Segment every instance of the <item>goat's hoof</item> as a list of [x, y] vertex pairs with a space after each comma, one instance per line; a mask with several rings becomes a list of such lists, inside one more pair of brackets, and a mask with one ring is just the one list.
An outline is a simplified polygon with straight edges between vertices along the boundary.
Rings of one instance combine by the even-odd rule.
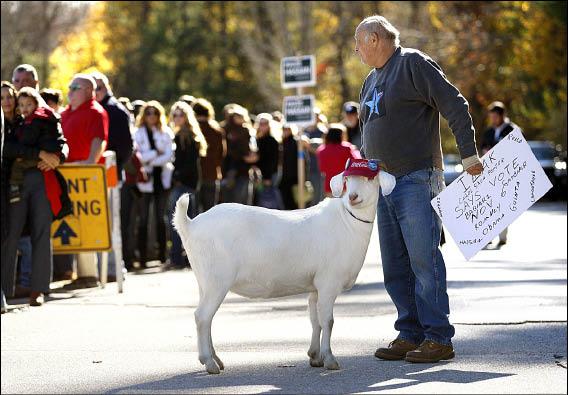
[[220, 374], [220, 370], [216, 363], [212, 360], [206, 364], [206, 369], [209, 374]]
[[320, 353], [319, 349], [314, 349], [310, 348], [307, 353], [307, 354], [310, 358], [311, 359], [316, 359], [320, 354]]
[[340, 368], [340, 367], [337, 361], [333, 358], [334, 359], [326, 360], [324, 363], [324, 367], [328, 370], [339, 370]]
[[323, 367], [324, 365], [324, 363], [322, 359], [320, 358], [310, 358], [310, 366], [313, 367]]
[[215, 356], [214, 358], [220, 370], [224, 370], [224, 366], [223, 362], [219, 358]]

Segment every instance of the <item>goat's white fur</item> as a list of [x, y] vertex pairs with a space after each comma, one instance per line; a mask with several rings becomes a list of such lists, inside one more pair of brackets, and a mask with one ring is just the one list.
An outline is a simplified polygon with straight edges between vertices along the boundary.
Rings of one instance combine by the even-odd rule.
[[372, 230], [372, 224], [361, 221], [374, 221], [380, 185], [385, 195], [393, 189], [394, 176], [381, 171], [382, 175], [369, 181], [366, 177], [337, 175], [333, 183], [346, 185], [346, 191], [340, 199], [326, 199], [315, 206], [303, 210], [281, 211], [230, 203], [218, 205], [191, 220], [186, 215], [190, 197], [185, 193], [177, 202], [173, 223], [180, 236], [198, 283], [200, 299], [195, 315], [198, 339], [199, 359], [209, 373], [217, 373], [225, 367], [214, 351], [211, 336], [211, 320], [229, 291], [251, 298], [270, 298], [309, 293], [309, 312], [313, 330], [311, 344], [308, 352], [311, 366], [324, 366], [328, 369], [340, 369], [330, 347], [330, 339], [333, 323], [333, 306], [336, 298], [342, 291], [352, 288], [362, 267]]

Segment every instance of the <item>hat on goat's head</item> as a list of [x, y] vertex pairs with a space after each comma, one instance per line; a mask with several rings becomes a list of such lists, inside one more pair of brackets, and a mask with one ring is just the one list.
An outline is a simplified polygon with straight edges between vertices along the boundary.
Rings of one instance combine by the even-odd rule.
[[379, 164], [377, 160], [355, 159], [348, 159], [344, 171], [331, 178], [330, 183], [330, 187], [332, 191], [332, 195], [335, 197], [340, 197], [344, 188], [344, 178], [348, 176], [361, 176], [366, 177], [371, 180], [379, 174]]
[[352, 175], [362, 176], [366, 177], [370, 179], [374, 178], [379, 172], [379, 166], [378, 162], [374, 160], [358, 159], [353, 159], [349, 158], [346, 163], [345, 170], [343, 173], [343, 176], [354, 176]]

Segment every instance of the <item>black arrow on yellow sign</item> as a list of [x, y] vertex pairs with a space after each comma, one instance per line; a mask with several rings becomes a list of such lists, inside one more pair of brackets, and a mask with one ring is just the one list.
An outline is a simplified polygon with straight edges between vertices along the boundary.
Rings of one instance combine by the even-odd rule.
[[69, 245], [70, 243], [70, 238], [73, 237], [77, 237], [77, 235], [73, 230], [67, 223], [64, 219], [60, 224], [53, 236], [53, 238], [61, 238], [61, 241], [62, 245]]

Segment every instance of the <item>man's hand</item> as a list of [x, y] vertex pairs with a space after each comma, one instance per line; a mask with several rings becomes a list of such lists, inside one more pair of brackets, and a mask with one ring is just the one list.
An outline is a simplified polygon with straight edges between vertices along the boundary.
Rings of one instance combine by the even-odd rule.
[[473, 165], [466, 169], [466, 172], [471, 175], [474, 176], [481, 174], [484, 169], [482, 163], [478, 163], [474, 165]]
[[54, 169], [58, 167], [60, 163], [60, 157], [58, 154], [46, 152], [46, 151], [41, 150], [39, 154], [39, 158], [42, 160], [38, 163], [38, 168], [40, 168], [41, 170], [40, 164], [42, 164], [42, 168], [43, 167], [47, 166], [49, 171], [49, 169]]
[[46, 171], [51, 170], [50, 166], [44, 161], [39, 161], [37, 165], [38, 169], [42, 171]]

